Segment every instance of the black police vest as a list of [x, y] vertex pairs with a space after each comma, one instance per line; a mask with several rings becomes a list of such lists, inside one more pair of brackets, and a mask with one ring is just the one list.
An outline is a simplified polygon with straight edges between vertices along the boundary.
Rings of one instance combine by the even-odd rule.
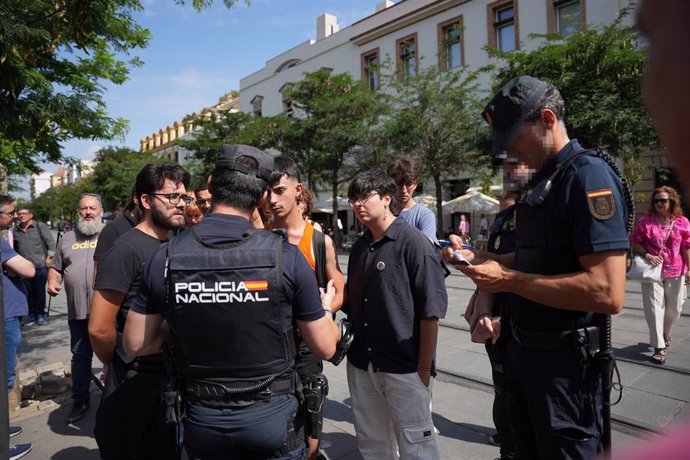
[[[574, 172], [572, 167], [566, 167], [561, 175], [554, 181], [551, 189], [540, 205], [532, 206], [524, 200], [516, 204], [516, 249], [515, 268], [522, 272], [546, 275], [558, 275], [582, 271], [572, 240], [572, 235], [569, 228], [567, 211], [563, 205], [563, 198], [565, 178]], [[573, 329], [592, 325], [593, 315], [587, 312], [581, 312], [559, 309], [540, 304], [516, 295], [511, 295], [510, 304], [513, 322], [522, 329], [534, 331], [559, 331]], [[574, 152], [571, 157], [576, 155], [581, 157], [589, 153]], [[604, 161], [601, 167], [608, 167]]]
[[288, 315], [282, 309], [291, 307], [286, 301], [282, 285], [282, 239], [270, 232], [256, 231], [237, 242], [216, 245], [201, 242], [193, 230], [187, 230], [169, 242], [166, 280], [168, 296], [165, 317], [170, 327], [173, 359], [177, 373], [185, 379], [212, 381], [256, 381], [289, 373], [294, 364], [294, 334], [291, 326], [282, 324]]

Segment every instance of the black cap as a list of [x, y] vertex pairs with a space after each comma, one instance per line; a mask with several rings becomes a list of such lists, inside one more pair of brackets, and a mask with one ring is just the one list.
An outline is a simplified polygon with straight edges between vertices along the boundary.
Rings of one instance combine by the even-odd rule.
[[505, 158], [507, 149], [519, 138], [522, 127], [522, 123], [526, 117], [536, 106], [548, 87], [547, 83], [529, 76], [520, 76], [513, 79], [502, 87], [487, 105], [481, 115], [493, 127], [494, 139], [491, 154], [492, 158]]
[[[274, 167], [274, 161], [273, 157], [254, 147], [240, 144], [224, 144], [219, 149], [218, 157], [215, 164], [215, 168], [223, 168], [244, 173], [248, 175], [253, 175], [267, 182], [269, 181]], [[254, 159], [257, 164], [256, 168], [250, 167], [243, 162], [238, 162], [239, 158], [248, 157]]]

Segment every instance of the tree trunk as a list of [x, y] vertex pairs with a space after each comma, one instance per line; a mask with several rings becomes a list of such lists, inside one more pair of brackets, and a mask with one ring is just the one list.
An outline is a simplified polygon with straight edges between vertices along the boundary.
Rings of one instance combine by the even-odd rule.
[[433, 177], [436, 191], [436, 195], [437, 225], [437, 238], [441, 237], [445, 237], [445, 231], [443, 225], [443, 218], [442, 197], [443, 193], [441, 180], [439, 174], [434, 174]]
[[4, 165], [0, 164], [0, 194], [5, 195], [9, 194], [8, 193], [8, 178], [7, 171]]

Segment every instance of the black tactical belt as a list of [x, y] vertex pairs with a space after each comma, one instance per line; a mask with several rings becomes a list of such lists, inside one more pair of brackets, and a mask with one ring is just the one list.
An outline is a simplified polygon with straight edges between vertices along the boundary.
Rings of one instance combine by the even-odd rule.
[[260, 401], [268, 401], [276, 396], [295, 392], [294, 378], [287, 378], [281, 380], [275, 381], [261, 390], [245, 391], [218, 383], [195, 381], [186, 380], [185, 396], [192, 402], [198, 402], [207, 403], [211, 405], [244, 406]]
[[582, 338], [586, 336], [588, 328], [583, 328], [564, 331], [549, 331], [545, 332], [537, 331], [526, 331], [511, 323], [512, 336], [517, 343], [522, 346], [527, 348], [543, 350], [557, 350], [574, 349], [584, 345]]

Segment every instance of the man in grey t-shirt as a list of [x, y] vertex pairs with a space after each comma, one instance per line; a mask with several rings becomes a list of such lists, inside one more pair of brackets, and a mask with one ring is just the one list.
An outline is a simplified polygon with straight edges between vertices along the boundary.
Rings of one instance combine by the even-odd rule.
[[89, 408], [90, 395], [89, 390], [91, 377], [93, 353], [88, 336], [88, 320], [89, 308], [93, 294], [94, 261], [93, 256], [102, 226], [101, 216], [103, 212], [100, 197], [94, 194], [85, 194], [80, 198], [78, 209], [79, 218], [75, 230], [66, 233], [59, 242], [48, 272], [48, 293], [55, 297], [61, 290], [60, 282], [64, 279], [68, 310], [68, 322], [70, 330], [72, 357], [71, 363], [73, 396], [73, 407], [66, 420], [69, 424], [81, 419]]

